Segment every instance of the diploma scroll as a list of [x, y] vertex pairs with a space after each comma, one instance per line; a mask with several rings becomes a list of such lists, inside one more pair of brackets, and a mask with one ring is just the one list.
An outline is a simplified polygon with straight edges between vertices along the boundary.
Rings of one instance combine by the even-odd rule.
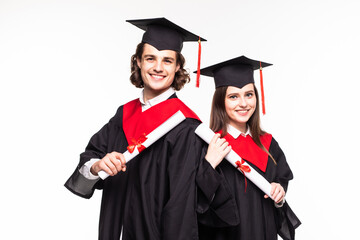
[[[183, 113], [179, 110], [159, 126], [146, 136], [147, 139], [141, 144], [146, 148], [147, 148], [179, 124], [184, 120], [186, 119], [186, 118]], [[136, 146], [134, 150], [131, 154], [129, 151], [125, 151], [123, 154], [126, 161], [127, 162], [134, 158], [135, 157], [139, 154], [139, 150]], [[102, 180], [106, 179], [109, 175], [106, 172], [101, 170], [98, 174]]]
[[[242, 165], [247, 166], [251, 169], [250, 170], [249, 172], [243, 172], [238, 169], [244, 175], [258, 187], [267, 195], [271, 197], [270, 193], [271, 191], [271, 184], [262, 176], [248, 164], [246, 162]], [[199, 125], [195, 131], [196, 134], [209, 144], [215, 134], [212, 130], [202, 123], [202, 124]], [[237, 168], [236, 162], [241, 160], [241, 158], [235, 151], [231, 150], [225, 157], [225, 159], [229, 162], [236, 168]]]

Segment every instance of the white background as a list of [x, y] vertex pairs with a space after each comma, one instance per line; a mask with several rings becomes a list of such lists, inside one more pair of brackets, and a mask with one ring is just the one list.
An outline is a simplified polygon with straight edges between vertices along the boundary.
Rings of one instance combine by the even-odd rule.
[[[357, 221], [359, 213], [358, 197], [359, 139], [359, 75], [360, 9], [357, 1], [340, 1], [236, 0], [232, 1], [192, 0], [173, 1], [57, 0], [0, 0], [0, 117], [1, 191], [0, 203], [1, 239], [97, 239], [97, 231], [101, 194], [98, 190], [90, 200], [81, 199], [67, 191], [63, 185], [74, 169], [90, 137], [113, 116], [118, 106], [138, 96], [140, 90], [129, 83], [130, 58], [142, 36], [142, 31], [125, 22], [126, 19], [164, 17], [209, 40], [203, 43], [202, 67], [242, 55], [275, 64], [263, 70], [265, 85], [267, 113], [262, 119], [263, 127], [277, 139], [286, 155], [295, 177], [290, 183], [287, 198], [292, 208], [303, 223], [296, 231], [297, 239], [357, 239]], [[195, 74], [191, 74], [192, 81], [178, 94], [207, 124], [214, 84], [211, 78], [202, 77], [200, 90], [195, 88]], [[183, 51], [189, 71], [196, 70], [197, 44], [185, 43]], [[255, 72], [256, 82], [259, 75]]]

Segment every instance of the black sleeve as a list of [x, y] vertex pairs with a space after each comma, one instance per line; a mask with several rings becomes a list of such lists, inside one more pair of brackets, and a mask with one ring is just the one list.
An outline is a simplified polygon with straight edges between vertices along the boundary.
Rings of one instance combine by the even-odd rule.
[[[189, 232], [193, 232], [193, 235], [197, 235], [197, 215], [195, 211], [197, 207], [198, 192], [202, 189], [206, 194], [210, 196], [216, 193], [212, 201], [207, 200], [206, 196], [203, 199], [206, 204], [213, 205], [212, 212], [218, 213], [225, 210], [220, 206], [224, 200], [219, 198], [226, 198], [229, 196], [220, 192], [216, 197], [221, 185], [221, 179], [218, 174], [209, 164], [200, 166], [200, 160], [204, 158], [204, 143], [194, 132], [199, 122], [192, 119], [187, 119], [168, 134], [164, 142], [163, 149], [167, 151], [161, 154], [165, 156], [158, 156], [160, 159], [166, 156], [168, 162], [167, 171], [167, 176], [169, 180], [169, 191], [170, 197], [162, 212], [162, 232], [161, 234], [163, 239], [188, 239]], [[219, 187], [211, 187], [212, 184], [219, 184]], [[183, 219], [181, 224], [178, 219]], [[203, 168], [199, 173], [199, 167]], [[198, 179], [198, 174], [202, 175]], [[206, 208], [210, 210], [210, 207], [203, 207]]]
[[[275, 209], [278, 223], [277, 223], [279, 235], [285, 240], [295, 240], [295, 230], [301, 223], [300, 221], [290, 207], [286, 201], [283, 206]], [[273, 138], [270, 148], [270, 152], [275, 159], [277, 164], [276, 167], [276, 171], [275, 182], [280, 183], [284, 188], [287, 192], [288, 182], [293, 178], [293, 174], [287, 162], [284, 154], [276, 140]]]
[[80, 154], [80, 160], [78, 165], [73, 173], [64, 185], [68, 190], [77, 195], [84, 198], [90, 198], [93, 194], [95, 189], [101, 189], [103, 182], [101, 179], [91, 180], [84, 177], [79, 171], [79, 170], [85, 163], [94, 158], [100, 159], [104, 157], [108, 152], [109, 147], [108, 147], [110, 135], [113, 130], [122, 120], [122, 107], [120, 107], [114, 117], [106, 124], [96, 133], [92, 136], [84, 152]]
[[[205, 226], [216, 227], [236, 226], [239, 222], [239, 219], [236, 202], [228, 186], [228, 184], [220, 168], [214, 169], [213, 168], [204, 157], [202, 157], [201, 161], [200, 161], [196, 178], [197, 190], [197, 205], [198, 221]], [[204, 156], [207, 149], [207, 144], [203, 151], [203, 156]]]
[[280, 183], [283, 187], [286, 193], [287, 190], [288, 184], [288, 183], [292, 178], [293, 180], [293, 175], [291, 170], [286, 160], [285, 154], [284, 154], [277, 141], [273, 138], [271, 144], [269, 151], [274, 158], [276, 162], [276, 169], [275, 182]]
[[[187, 119], [167, 134], [162, 147], [164, 151], [158, 157], [161, 159], [165, 158], [168, 163], [166, 171], [167, 178], [169, 193], [169, 198], [163, 209], [161, 223], [162, 228], [161, 233], [162, 239], [189, 239], [189, 236], [197, 236], [197, 222], [195, 210], [196, 206], [196, 186], [195, 182], [197, 163], [201, 157], [202, 143], [195, 134], [194, 130], [198, 122], [193, 119]], [[182, 219], [180, 223], [178, 219]]]

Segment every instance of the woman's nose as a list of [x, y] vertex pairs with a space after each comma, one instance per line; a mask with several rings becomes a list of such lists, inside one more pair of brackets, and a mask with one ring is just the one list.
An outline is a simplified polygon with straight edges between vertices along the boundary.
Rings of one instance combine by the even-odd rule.
[[239, 100], [239, 106], [244, 107], [248, 106], [247, 105], [246, 99], [242, 97], [240, 97]]

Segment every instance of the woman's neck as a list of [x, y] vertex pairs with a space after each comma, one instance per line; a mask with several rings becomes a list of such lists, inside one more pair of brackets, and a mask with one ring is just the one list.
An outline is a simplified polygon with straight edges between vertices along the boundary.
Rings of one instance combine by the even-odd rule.
[[235, 124], [230, 122], [229, 124], [233, 127], [240, 131], [240, 132], [245, 133], [247, 132], [247, 124], [245, 123], [237, 123]]

